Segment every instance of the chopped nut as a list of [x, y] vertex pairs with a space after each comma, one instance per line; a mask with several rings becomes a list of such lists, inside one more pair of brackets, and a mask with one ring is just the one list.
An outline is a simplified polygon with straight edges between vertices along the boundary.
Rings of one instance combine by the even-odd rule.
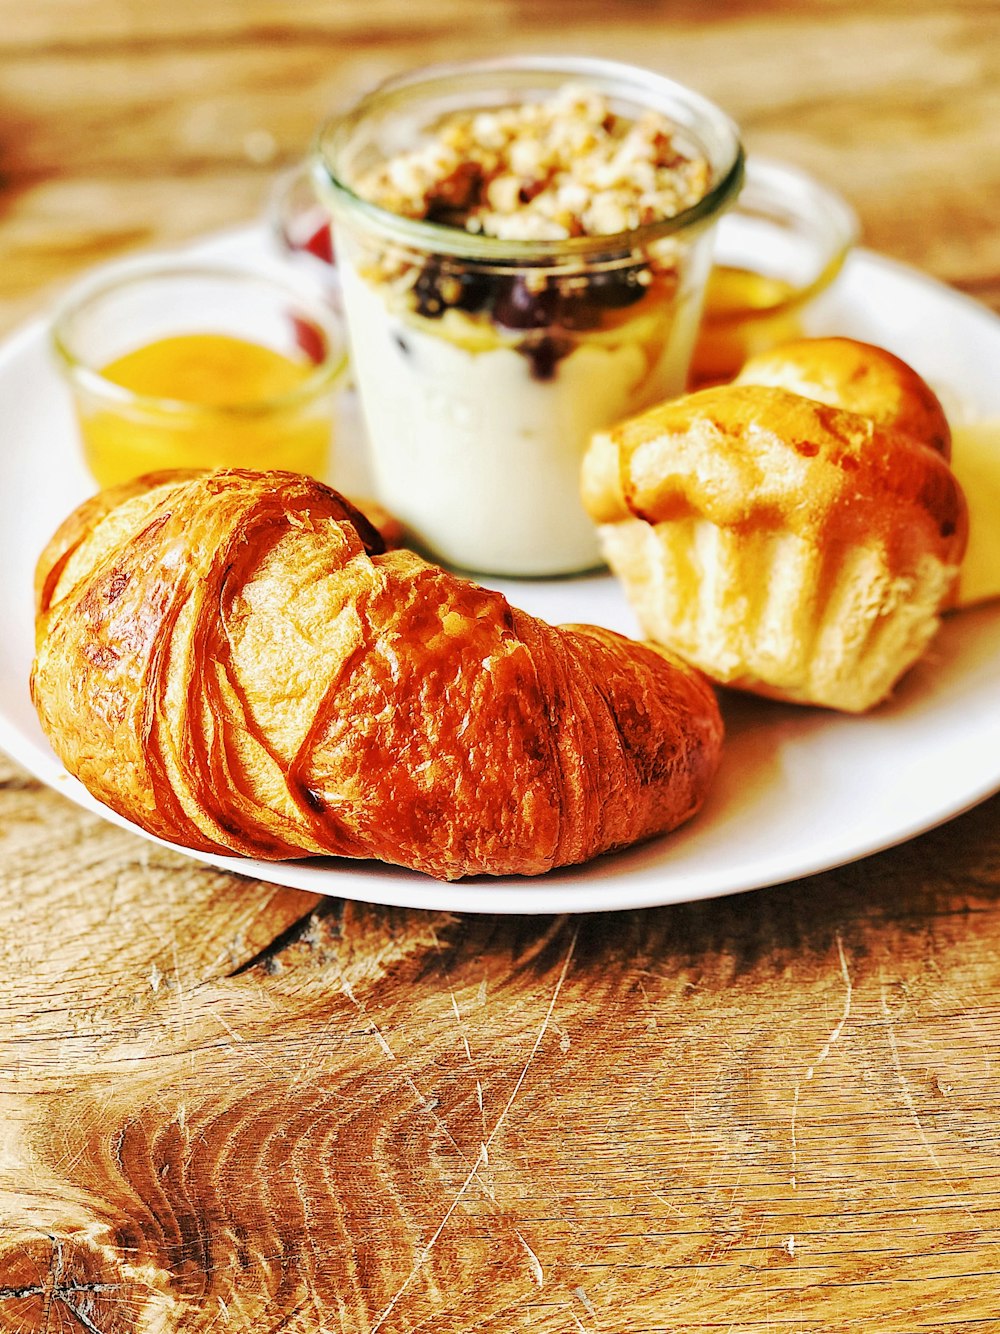
[[675, 128], [662, 114], [649, 109], [633, 120], [613, 112], [607, 99], [595, 90], [568, 83], [547, 99], [487, 111], [455, 112], [438, 123], [419, 147], [393, 157], [356, 184], [359, 193], [385, 209], [414, 219], [433, 218], [477, 233], [514, 240], [558, 240], [576, 236], [611, 235], [676, 215], [702, 198], [709, 185], [708, 162], [681, 149], [674, 138]]

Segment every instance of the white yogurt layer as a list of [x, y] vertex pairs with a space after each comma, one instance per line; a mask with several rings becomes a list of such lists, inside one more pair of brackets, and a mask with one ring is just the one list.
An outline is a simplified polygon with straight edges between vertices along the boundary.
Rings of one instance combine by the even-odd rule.
[[[660, 398], [682, 392], [698, 314], [695, 302], [683, 302], [674, 310], [668, 339], [649, 351], [649, 319], [638, 314], [612, 337], [584, 338], [556, 364], [551, 380], [534, 379], [528, 357], [487, 337], [475, 351], [433, 331], [428, 321], [409, 320], [388, 308], [379, 288], [365, 281], [342, 251], [341, 272], [354, 370], [368, 431], [378, 497], [439, 560], [475, 571], [516, 576], [547, 576], [577, 572], [601, 564], [594, 527], [579, 499], [581, 459], [591, 435]], [[630, 329], [645, 329], [646, 341], [628, 338]], [[467, 320], [457, 312], [449, 312], [448, 319]]]

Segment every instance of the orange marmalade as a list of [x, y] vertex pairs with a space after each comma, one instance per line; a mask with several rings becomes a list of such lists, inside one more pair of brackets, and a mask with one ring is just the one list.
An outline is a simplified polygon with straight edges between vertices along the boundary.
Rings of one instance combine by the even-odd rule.
[[730, 380], [750, 356], [801, 335], [799, 289], [785, 280], [742, 268], [718, 265], [711, 272], [706, 290], [704, 310], [689, 376], [689, 387], [696, 388]]
[[301, 390], [316, 373], [316, 361], [307, 355], [300, 360], [231, 334], [193, 333], [163, 337], [122, 355], [99, 369], [101, 379], [127, 392], [116, 398], [79, 395], [77, 404], [86, 461], [97, 482], [104, 487], [144, 473], [168, 468], [237, 466], [262, 469], [279, 468], [322, 477], [326, 472], [331, 426], [327, 405]]

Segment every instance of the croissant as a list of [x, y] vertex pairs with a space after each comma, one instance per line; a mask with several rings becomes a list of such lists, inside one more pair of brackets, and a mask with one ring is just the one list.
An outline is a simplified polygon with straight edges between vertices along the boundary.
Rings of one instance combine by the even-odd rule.
[[750, 360], [733, 383], [691, 393], [595, 436], [583, 461], [584, 506], [598, 525], [603, 552], [624, 586], [646, 636], [669, 647], [720, 684], [795, 702], [861, 713], [883, 700], [930, 643], [955, 583], [967, 541], [966, 498], [949, 466], [950, 434], [942, 406], [915, 370], [884, 350], [848, 338], [799, 340]]
[[388, 551], [366, 518], [334, 490], [296, 474], [231, 471], [159, 474], [97, 494], [66, 520], [40, 558], [36, 581], [36, 654], [30, 689], [43, 728], [64, 765], [102, 802], [152, 834], [191, 848], [275, 859], [320, 855], [380, 859], [446, 879], [472, 875], [538, 874], [670, 830], [699, 809], [718, 762], [723, 729], [713, 691], [702, 678], [666, 652], [591, 626], [553, 627], [509, 605], [506, 599], [402, 550]]

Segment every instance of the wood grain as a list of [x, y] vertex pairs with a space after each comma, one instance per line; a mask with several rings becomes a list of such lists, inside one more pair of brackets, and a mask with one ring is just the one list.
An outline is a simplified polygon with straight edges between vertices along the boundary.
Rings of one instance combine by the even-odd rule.
[[[73, 1328], [77, 1309], [101, 1332], [162, 1329], [576, 1329], [873, 1329], [973, 1329], [993, 1307], [1000, 1236], [1000, 1097], [996, 1085], [1000, 843], [997, 800], [905, 848], [831, 875], [757, 894], [651, 912], [508, 921], [395, 911], [279, 891], [195, 867], [82, 816], [60, 819], [59, 798], [31, 793], [11, 771], [0, 797], [9, 912], [2, 969], [6, 1006], [0, 1093], [2, 1216], [0, 1329]], [[38, 839], [47, 842], [48, 884], [35, 873]]]
[[[0, 759], [0, 1330], [145, 1334], [173, 1331], [570, 1332], [979, 1334], [1000, 1328], [1000, 1084], [1000, 797], [906, 846], [827, 875], [757, 893], [654, 911], [549, 919], [403, 912], [305, 895], [214, 871], [95, 820]], [[842, 189], [860, 211], [868, 243], [1000, 307], [999, 11], [996, 4], [822, 0], [647, 3], [321, 1], [53, 0], [32, 8], [0, 0], [0, 329], [42, 310], [80, 269], [129, 249], [168, 244], [258, 215], [276, 171], [301, 156], [319, 119], [380, 75], [416, 62], [497, 49], [594, 51], [655, 66], [715, 96], [742, 122], [750, 148], [797, 161]]]

